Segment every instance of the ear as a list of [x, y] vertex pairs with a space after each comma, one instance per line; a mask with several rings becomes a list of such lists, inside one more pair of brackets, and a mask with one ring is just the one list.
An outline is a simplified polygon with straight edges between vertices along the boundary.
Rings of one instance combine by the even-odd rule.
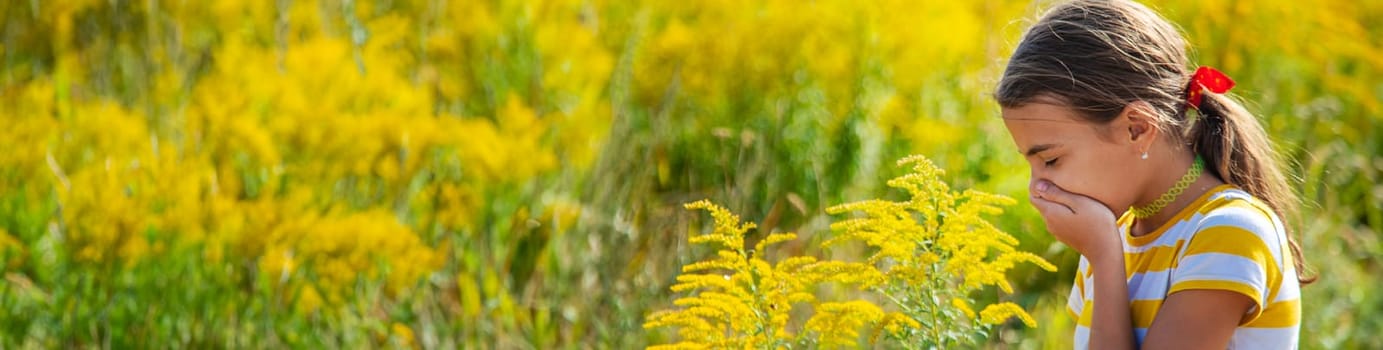
[[1126, 122], [1127, 141], [1131, 143], [1136, 152], [1140, 153], [1148, 151], [1156, 140], [1161, 136], [1156, 115], [1150, 104], [1140, 100], [1131, 103], [1126, 106], [1121, 113], [1120, 118]]

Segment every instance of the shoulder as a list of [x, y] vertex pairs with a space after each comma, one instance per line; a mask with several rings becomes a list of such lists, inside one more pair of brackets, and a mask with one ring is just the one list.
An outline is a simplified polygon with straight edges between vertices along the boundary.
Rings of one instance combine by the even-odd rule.
[[1294, 272], [1290, 262], [1289, 246], [1282, 221], [1268, 205], [1240, 189], [1228, 187], [1210, 195], [1199, 209], [1192, 235], [1181, 253], [1178, 265], [1173, 269], [1170, 293], [1187, 290], [1221, 290], [1239, 293], [1250, 298], [1255, 303], [1239, 324], [1244, 325], [1257, 319], [1266, 309], [1285, 298], [1295, 298]]
[[1288, 243], [1280, 221], [1268, 206], [1241, 190], [1231, 187], [1212, 194], [1200, 208], [1198, 218], [1191, 226], [1191, 236], [1181, 252], [1173, 275], [1174, 283], [1191, 280], [1216, 280], [1240, 282], [1247, 287], [1240, 291], [1250, 294], [1255, 290], [1261, 292], [1274, 288], [1279, 281]]
[[1196, 225], [1197, 236], [1207, 230], [1237, 229], [1253, 233], [1271, 246], [1283, 229], [1282, 223], [1274, 211], [1265, 203], [1246, 192], [1231, 186], [1227, 186], [1210, 195], [1199, 209], [1200, 218]]

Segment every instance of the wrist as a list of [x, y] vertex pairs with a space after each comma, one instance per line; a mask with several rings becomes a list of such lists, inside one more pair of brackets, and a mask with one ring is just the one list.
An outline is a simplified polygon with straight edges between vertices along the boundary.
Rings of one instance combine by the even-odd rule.
[[1109, 271], [1117, 268], [1117, 270], [1122, 274], [1125, 267], [1125, 261], [1122, 249], [1098, 255], [1088, 255], [1085, 257], [1095, 272], [1104, 271]]
[[1090, 264], [1097, 266], [1102, 266], [1113, 265], [1117, 266], [1122, 270], [1125, 264], [1124, 253], [1124, 245], [1118, 229], [1111, 224], [1110, 227], [1090, 233], [1091, 235], [1100, 237], [1101, 239], [1095, 241], [1085, 256]]

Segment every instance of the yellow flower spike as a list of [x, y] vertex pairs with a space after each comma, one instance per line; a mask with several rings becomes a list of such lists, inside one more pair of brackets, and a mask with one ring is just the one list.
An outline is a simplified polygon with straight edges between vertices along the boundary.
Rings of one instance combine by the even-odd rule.
[[1001, 324], [1014, 317], [1019, 318], [1023, 323], [1029, 327], [1036, 327], [1036, 321], [1024, 310], [1016, 304], [1009, 302], [992, 304], [984, 308], [980, 313], [981, 322], [992, 325], [996, 325]]
[[890, 335], [897, 335], [907, 329], [913, 329], [922, 328], [921, 324], [906, 314], [901, 312], [890, 312], [881, 320], [877, 324], [873, 333], [870, 338], [870, 344], [874, 344], [878, 342], [879, 338], [886, 333]]
[[817, 313], [806, 322], [804, 329], [819, 334], [821, 345], [826, 347], [845, 346], [854, 346], [859, 336], [859, 331], [864, 325], [877, 324], [882, 320], [884, 313], [877, 305], [864, 301], [856, 300], [857, 301], [821, 303], [817, 308]]
[[964, 313], [967, 318], [974, 319], [976, 315], [975, 311], [969, 306], [969, 302], [965, 299], [957, 297], [951, 299], [952, 306], [953, 306]]
[[767, 246], [796, 239], [798, 235], [791, 233], [774, 233], [765, 238], [755, 245], [755, 250], [756, 254], [761, 254], [765, 250]]

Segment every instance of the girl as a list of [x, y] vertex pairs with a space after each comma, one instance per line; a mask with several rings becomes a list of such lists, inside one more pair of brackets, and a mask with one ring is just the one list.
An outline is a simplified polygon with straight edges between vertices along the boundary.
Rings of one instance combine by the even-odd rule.
[[1293, 199], [1269, 141], [1257, 120], [1235, 101], [1222, 94], [1234, 84], [1226, 75], [1207, 67], [1190, 72], [1183, 39], [1176, 28], [1149, 8], [1126, 0], [1102, 1], [1086, 0], [1057, 5], [1028, 30], [1013, 55], [995, 94], [1007, 128], [1031, 168], [1030, 202], [1041, 212], [1050, 233], [1082, 255], [1068, 307], [1078, 321], [1074, 341], [1078, 348], [1114, 349], [1142, 347], [1148, 349], [1296, 348], [1299, 330], [1299, 292], [1302, 257], [1282, 218], [1293, 210]]

